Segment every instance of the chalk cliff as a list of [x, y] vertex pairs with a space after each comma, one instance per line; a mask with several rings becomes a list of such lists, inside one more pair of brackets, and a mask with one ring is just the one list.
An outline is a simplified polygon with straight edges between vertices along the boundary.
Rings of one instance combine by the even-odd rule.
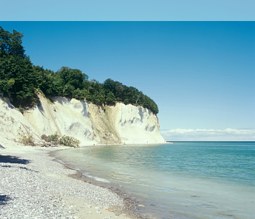
[[0, 139], [4, 144], [4, 141], [18, 141], [22, 136], [27, 134], [32, 135], [36, 141], [40, 141], [40, 137], [44, 134], [49, 135], [56, 133], [71, 136], [77, 138], [80, 142], [81, 146], [89, 145], [108, 144], [146, 144], [163, 143], [165, 142], [159, 131], [159, 122], [157, 116], [148, 110], [144, 108], [131, 105], [125, 105], [122, 103], [118, 103], [114, 106], [110, 106], [100, 107], [96, 105], [74, 99], [69, 99], [61, 97], [55, 98], [53, 102], [47, 99], [43, 96], [39, 94], [39, 104], [32, 109], [26, 111], [22, 114], [10, 104], [2, 99], [0, 99]]

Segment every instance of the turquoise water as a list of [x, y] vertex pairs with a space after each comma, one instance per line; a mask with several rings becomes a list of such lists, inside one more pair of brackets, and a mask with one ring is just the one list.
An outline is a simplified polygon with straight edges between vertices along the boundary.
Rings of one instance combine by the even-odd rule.
[[56, 156], [80, 171], [85, 175], [103, 183], [117, 187], [141, 203], [139, 210], [145, 217], [168, 218], [199, 218], [204, 219], [208, 218], [227, 219], [234, 218], [247, 219], [251, 219], [255, 218], [255, 142], [174, 142], [173, 144], [142, 146], [117, 146], [89, 147], [78, 149], [72, 149], [58, 152]]

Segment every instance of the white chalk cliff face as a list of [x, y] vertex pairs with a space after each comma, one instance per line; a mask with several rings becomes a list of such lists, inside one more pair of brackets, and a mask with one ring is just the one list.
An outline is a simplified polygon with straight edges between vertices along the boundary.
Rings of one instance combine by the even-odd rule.
[[31, 125], [24, 117], [21, 112], [20, 112], [12, 106], [12, 105], [5, 101], [0, 98], [0, 144], [3, 145], [14, 146], [13, 142], [17, 142], [18, 143], [21, 137], [22, 136], [30, 134], [37, 139], [39, 139], [39, 137], [36, 132], [35, 133]]
[[38, 142], [42, 134], [50, 135], [56, 133], [60, 135], [67, 135], [77, 138], [80, 142], [80, 146], [104, 144], [146, 144], [163, 143], [165, 142], [159, 131], [159, 125], [158, 118], [148, 110], [141, 107], [119, 103], [114, 106], [99, 107], [93, 104], [89, 104], [85, 101], [81, 101], [74, 99], [69, 99], [61, 97], [55, 98], [53, 103], [41, 95], [39, 95], [40, 103], [35, 107], [23, 113], [23, 114], [6, 102], [0, 99], [0, 130], [1, 134], [0, 139], [3, 143], [6, 140], [18, 140], [22, 135], [29, 134], [33, 136]]

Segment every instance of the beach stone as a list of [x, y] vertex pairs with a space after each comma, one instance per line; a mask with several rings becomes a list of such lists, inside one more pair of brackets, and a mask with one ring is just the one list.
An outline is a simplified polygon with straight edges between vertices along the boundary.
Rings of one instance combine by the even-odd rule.
[[93, 205], [100, 216], [102, 213], [101, 209], [110, 208], [114, 206], [118, 206], [123, 207], [123, 201], [120, 197], [106, 189], [67, 176], [75, 173], [75, 171], [63, 167], [63, 165], [52, 160], [52, 158], [48, 156], [49, 149], [41, 150], [34, 149], [34, 151], [24, 154], [11, 154], [32, 161], [26, 164], [14, 163], [0, 163], [0, 195], [5, 195], [9, 197], [8, 201], [0, 206], [0, 219], [21, 219], [25, 218], [42, 219], [49, 218], [53, 219], [66, 218], [70, 219], [79, 218], [78, 214], [81, 210], [74, 204], [77, 198], [92, 210]]

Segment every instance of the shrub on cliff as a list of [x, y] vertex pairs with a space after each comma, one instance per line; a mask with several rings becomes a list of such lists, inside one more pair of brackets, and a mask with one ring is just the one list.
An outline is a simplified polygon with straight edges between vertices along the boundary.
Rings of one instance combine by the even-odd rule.
[[80, 141], [72, 137], [68, 136], [64, 136], [66, 135], [62, 136], [59, 140], [59, 143], [62, 145], [72, 147], [79, 147], [80, 142], [78, 142]]
[[25, 145], [35, 146], [35, 143], [33, 138], [32, 135], [25, 135], [21, 137], [20, 142]]
[[49, 135], [48, 136], [44, 134], [41, 136], [41, 140], [42, 139], [47, 142], [54, 143], [56, 143], [57, 144], [59, 140], [60, 136], [56, 133], [55, 134]]
[[55, 145], [62, 145], [72, 147], [79, 147], [80, 142], [78, 141], [80, 140], [78, 140], [73, 137], [64, 135], [65, 136], [61, 136], [56, 133], [51, 135], [47, 135], [43, 134], [41, 137], [41, 139], [48, 143]]

